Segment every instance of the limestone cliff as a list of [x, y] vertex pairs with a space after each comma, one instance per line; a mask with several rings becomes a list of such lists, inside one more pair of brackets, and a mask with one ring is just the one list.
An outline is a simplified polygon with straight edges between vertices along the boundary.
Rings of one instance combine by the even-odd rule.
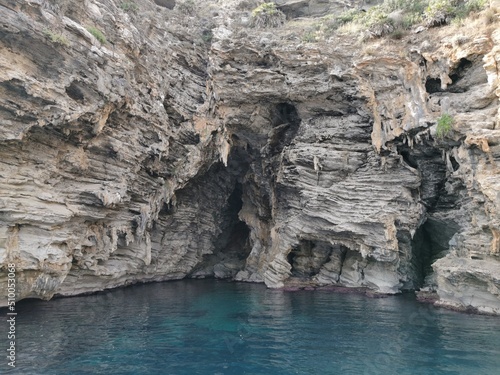
[[[304, 42], [297, 34], [299, 22], [274, 29], [249, 29], [244, 2], [204, 2], [202, 11], [192, 4], [163, 1], [119, 2], [115, 0], [60, 1], [38, 0], [0, 0], [0, 207], [0, 283], [6, 283], [6, 264], [16, 263], [19, 298], [80, 294], [133, 283], [195, 277], [216, 277], [265, 283], [272, 288], [332, 286], [363, 288], [377, 294], [419, 289], [444, 306], [500, 314], [500, 181], [496, 164], [500, 156], [499, 68], [500, 56], [500, 30], [477, 19], [467, 27], [450, 26], [409, 32], [402, 40], [378, 39], [357, 43], [353, 37], [337, 35], [316, 43]], [[289, 18], [330, 13], [337, 2], [311, 2], [308, 13], [294, 1], [281, 1]], [[436, 136], [437, 123], [444, 113], [453, 117], [453, 130], [445, 137]]]

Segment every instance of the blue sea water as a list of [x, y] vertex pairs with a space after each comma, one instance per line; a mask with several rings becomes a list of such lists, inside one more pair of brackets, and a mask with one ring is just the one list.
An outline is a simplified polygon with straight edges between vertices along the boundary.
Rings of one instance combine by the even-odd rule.
[[[210, 375], [280, 375], [301, 374], [388, 375], [392, 374], [433, 375], [447, 374], [500, 375], [500, 318], [457, 313], [417, 303], [411, 295], [375, 299], [353, 294], [339, 294], [327, 291], [305, 291], [289, 292], [266, 289], [263, 285], [207, 280], [185, 280], [155, 284], [138, 285], [95, 295], [52, 300], [47, 302], [34, 300], [18, 302], [17, 331], [17, 368], [8, 369], [6, 358], [0, 364], [0, 373], [30, 375], [127, 374]], [[6, 334], [2, 333], [1, 342], [6, 353]]]

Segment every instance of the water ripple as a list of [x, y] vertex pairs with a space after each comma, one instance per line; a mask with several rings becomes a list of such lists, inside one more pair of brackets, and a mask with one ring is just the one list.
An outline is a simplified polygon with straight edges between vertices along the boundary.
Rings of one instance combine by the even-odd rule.
[[228, 283], [217, 281], [181, 281], [159, 284], [141, 285], [96, 295], [47, 301], [26, 301], [19, 303], [18, 328], [18, 367], [14, 370], [0, 368], [4, 373], [30, 375], [102, 374], [235, 375], [247, 374], [264, 375], [314, 374], [425, 375], [492, 375], [500, 373], [500, 318], [459, 314], [416, 303], [413, 298], [406, 296], [377, 299], [319, 291], [286, 292], [267, 289], [261, 285]]

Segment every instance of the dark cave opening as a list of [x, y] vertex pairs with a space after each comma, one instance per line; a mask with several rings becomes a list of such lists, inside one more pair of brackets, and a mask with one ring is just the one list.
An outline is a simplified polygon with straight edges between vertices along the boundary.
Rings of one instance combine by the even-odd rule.
[[213, 254], [205, 255], [202, 262], [196, 268], [192, 273], [190, 277], [199, 277], [232, 278], [245, 267], [245, 262], [251, 251], [250, 234], [250, 229], [247, 224], [239, 219], [238, 214], [243, 205], [243, 188], [240, 183], [236, 183], [235, 188], [227, 200], [225, 207], [221, 207], [222, 222], [219, 228], [220, 233], [214, 244], [214, 250]]
[[426, 89], [427, 93], [431, 94], [433, 93], [440, 92], [444, 91], [441, 88], [441, 80], [437, 78], [432, 78], [428, 77], [425, 84]]
[[231, 230], [226, 247], [221, 251], [225, 254], [233, 253], [236, 259], [241, 260], [246, 260], [249, 254], [250, 248], [248, 245], [250, 230], [246, 223], [242, 221], [238, 221]]
[[472, 67], [473, 63], [469, 60], [465, 58], [461, 58], [458, 65], [457, 66], [450, 75], [450, 79], [452, 80], [452, 84], [454, 84], [465, 75], [468, 69]]
[[455, 68], [450, 74], [449, 76], [452, 82], [448, 87], [447, 91], [453, 93], [462, 93], [467, 91], [467, 87], [462, 86], [459, 84], [462, 78], [466, 75], [468, 70], [473, 66], [473, 63], [469, 60], [465, 58], [461, 58], [458, 64]]
[[397, 146], [398, 152], [401, 156], [406, 164], [416, 169], [420, 172], [421, 184], [419, 189], [422, 202], [427, 208], [432, 210], [437, 204], [439, 199], [445, 194], [444, 190], [444, 186], [447, 176], [447, 171], [446, 164], [442, 157], [442, 151], [429, 142], [425, 142], [412, 147], [405, 144], [401, 144]]
[[[416, 289], [433, 284], [432, 279], [433, 270], [431, 265], [449, 251], [449, 241], [460, 228], [454, 220], [460, 207], [461, 197], [465, 187], [448, 171], [446, 158], [443, 158], [443, 150], [430, 141], [424, 141], [411, 147], [402, 143], [397, 146], [398, 152], [405, 163], [419, 171], [421, 181], [419, 188], [415, 192], [426, 209], [424, 221], [412, 237], [408, 231], [398, 231], [398, 240], [403, 251], [411, 253], [411, 262], [407, 271], [411, 275], [407, 284], [403, 289]], [[457, 170], [460, 166], [456, 159], [449, 155], [449, 161], [453, 170]]]
[[77, 83], [74, 81], [69, 85], [71, 86], [66, 87], [65, 91], [68, 96], [74, 100], [79, 102], [83, 102], [84, 100], [84, 95], [82, 91], [79, 87]]
[[267, 54], [255, 63], [260, 67], [263, 68], [269, 68], [273, 65], [274, 61], [274, 56], [270, 55], [271, 54]]
[[425, 222], [416, 231], [411, 242], [413, 266], [415, 271], [415, 287], [421, 287], [432, 282], [428, 278], [433, 274], [432, 264], [437, 260], [443, 257], [449, 249], [449, 242], [453, 236], [459, 229], [458, 225], [451, 220], [447, 220], [439, 219], [430, 215]]
[[275, 110], [273, 114], [272, 122], [273, 126], [277, 126], [283, 124], [293, 124], [301, 121], [300, 120], [297, 111], [294, 105], [289, 103], [280, 103], [276, 105]]
[[228, 210], [231, 215], [237, 217], [238, 213], [241, 209], [243, 207], [243, 203], [242, 199], [243, 189], [241, 183], [236, 183], [235, 187], [228, 199]]
[[426, 80], [425, 85], [427, 93], [431, 94], [439, 92], [461, 93], [466, 91], [466, 88], [462, 87], [458, 87], [461, 85], [454, 86], [467, 74], [467, 71], [473, 66], [473, 62], [465, 58], [461, 58], [458, 64], [455, 68], [450, 71], [449, 76], [451, 82], [444, 91], [441, 86], [441, 79], [428, 77]]
[[218, 263], [214, 265], [214, 276], [218, 278], [227, 278], [234, 277], [238, 271], [244, 268], [246, 259], [250, 253], [251, 249], [250, 238], [250, 229], [247, 224], [239, 219], [238, 215], [243, 205], [243, 188], [240, 183], [236, 183], [235, 187], [228, 199], [226, 207], [225, 218], [223, 224], [222, 231], [216, 242], [214, 255], [217, 259]]
[[417, 169], [418, 168], [418, 164], [414, 157], [412, 155], [408, 150], [403, 150], [401, 151], [400, 152], [401, 157], [402, 155], [404, 161], [410, 166], [413, 168]]
[[298, 245], [291, 250], [287, 257], [287, 261], [291, 266], [291, 273], [292, 277], [303, 278], [310, 278], [318, 274], [321, 268], [329, 259], [333, 251], [333, 249], [330, 244], [318, 241], [301, 240]]
[[269, 148], [271, 156], [280, 153], [284, 147], [290, 144], [295, 137], [300, 125], [301, 121], [296, 108], [293, 104], [287, 103], [278, 103], [272, 112], [271, 122], [272, 122], [273, 129], [269, 134]]
[[457, 171], [460, 165], [459, 164], [456, 159], [452, 156], [450, 154], [450, 163], [451, 161], [453, 171]]

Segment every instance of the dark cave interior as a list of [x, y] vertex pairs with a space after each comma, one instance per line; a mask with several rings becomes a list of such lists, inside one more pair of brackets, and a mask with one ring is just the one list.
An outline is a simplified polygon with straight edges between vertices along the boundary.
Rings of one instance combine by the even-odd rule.
[[[398, 151], [406, 164], [420, 171], [421, 183], [417, 193], [420, 197], [421, 203], [426, 207], [425, 219], [412, 238], [407, 234], [399, 233], [399, 241], [407, 244], [410, 248], [414, 280], [409, 281], [410, 289], [414, 289], [424, 286], [427, 277], [431, 275], [433, 271], [431, 266], [435, 261], [444, 256], [449, 248], [449, 241], [460, 228], [453, 219], [455, 213], [459, 210], [461, 202], [461, 191], [465, 188], [460, 184], [455, 184], [453, 189], [446, 189], [446, 184], [454, 179], [447, 169], [446, 162], [443, 157], [443, 150], [430, 140], [426, 140], [411, 147], [403, 144], [398, 145]], [[449, 157], [452, 169], [457, 170], [460, 164], [450, 155]]]
[[243, 205], [242, 197], [243, 191], [242, 185], [240, 183], [236, 183], [235, 187], [228, 199], [224, 215], [225, 215], [225, 219], [222, 225], [222, 231], [217, 240], [215, 246], [217, 256], [226, 258], [228, 257], [235, 258], [241, 261], [246, 259], [251, 249], [249, 242], [249, 238], [250, 230], [246, 223], [240, 220], [238, 215]]
[[334, 250], [333, 246], [331, 244], [321, 241], [301, 240], [298, 245], [291, 250], [287, 257], [287, 261], [291, 266], [291, 273], [292, 277], [303, 278], [309, 278], [313, 277], [319, 273], [322, 266], [329, 261], [329, 259]]

